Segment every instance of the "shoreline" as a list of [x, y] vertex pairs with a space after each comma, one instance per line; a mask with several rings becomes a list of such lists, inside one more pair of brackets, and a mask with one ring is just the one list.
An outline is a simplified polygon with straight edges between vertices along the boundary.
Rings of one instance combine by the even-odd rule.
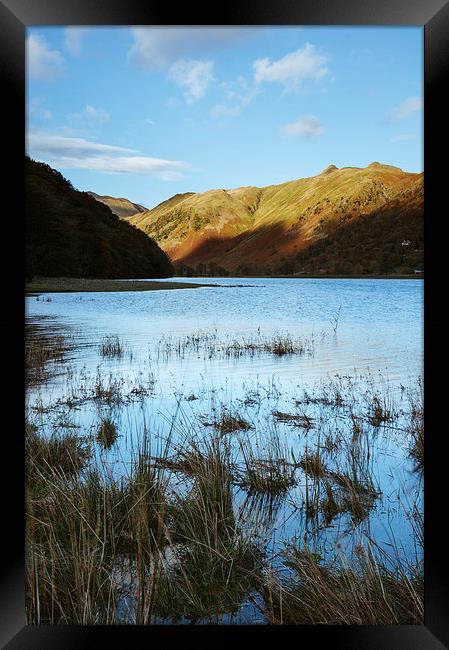
[[[164, 280], [131, 280], [109, 279], [66, 278], [60, 277], [51, 278], [41, 277], [25, 284], [25, 295], [31, 295], [46, 293], [75, 292], [105, 292], [170, 290], [221, 286], [214, 283], [195, 282], [195, 276], [191, 276], [192, 282]], [[219, 277], [227, 278], [232, 277], [244, 279], [256, 278], [267, 279], [290, 279], [294, 280], [309, 279], [352, 279], [356, 280], [367, 279], [424, 279], [424, 274], [356, 275], [341, 275], [305, 274], [303, 275], [278, 275], [256, 276], [213, 276], [215, 280]]]
[[[424, 273], [420, 274], [387, 274], [383, 275], [379, 274], [367, 275], [339, 275], [317, 274], [285, 275], [267, 275], [235, 276], [231, 275], [227, 276], [208, 276], [215, 279], [226, 279], [230, 278], [241, 279], [295, 279], [352, 279], [356, 280], [365, 279], [424, 279]], [[176, 277], [180, 277], [204, 279], [205, 276], [173, 276]]]
[[172, 281], [140, 280], [93, 279], [79, 278], [62, 278], [58, 277], [52, 278], [39, 277], [32, 281], [25, 284], [25, 295], [33, 295], [43, 293], [76, 292], [99, 292], [142, 291], [184, 289], [217, 286], [212, 284], [205, 284]]

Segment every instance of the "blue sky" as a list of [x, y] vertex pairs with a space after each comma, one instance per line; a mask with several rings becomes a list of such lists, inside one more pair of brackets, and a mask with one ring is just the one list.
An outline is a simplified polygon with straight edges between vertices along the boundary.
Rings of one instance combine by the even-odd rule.
[[419, 27], [285, 27], [267, 28], [35, 27], [27, 29], [27, 152], [36, 160], [45, 161], [60, 171], [80, 190], [125, 197], [151, 207], [179, 192], [279, 183], [320, 173], [327, 165], [364, 167], [374, 161], [395, 165], [407, 171], [423, 171], [423, 30]]

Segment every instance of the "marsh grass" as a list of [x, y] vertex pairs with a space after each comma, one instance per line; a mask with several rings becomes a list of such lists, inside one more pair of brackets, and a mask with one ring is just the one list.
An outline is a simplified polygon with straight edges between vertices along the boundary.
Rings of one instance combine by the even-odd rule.
[[230, 413], [225, 409], [222, 410], [219, 416], [212, 419], [204, 417], [202, 419], [203, 426], [210, 427], [216, 430], [221, 435], [232, 433], [239, 431], [247, 431], [252, 428], [251, 424], [242, 417], [238, 412], [234, 413]]
[[237, 481], [240, 486], [251, 494], [269, 495], [274, 497], [285, 493], [296, 484], [294, 463], [288, 460], [289, 453], [276, 434], [272, 433], [269, 444], [265, 445], [261, 439], [239, 441], [240, 452], [243, 462], [243, 471]]
[[313, 477], [324, 477], [327, 473], [327, 469], [323, 463], [321, 455], [319, 452], [320, 451], [314, 452], [307, 451], [304, 455], [298, 465], [305, 473]]
[[407, 397], [409, 404], [408, 412], [409, 416], [408, 432], [410, 436], [411, 441], [409, 445], [409, 452], [415, 463], [418, 470], [424, 468], [424, 396], [423, 385], [420, 380], [413, 390], [409, 390]]
[[138, 621], [144, 620], [148, 607], [145, 574], [154, 549], [164, 546], [165, 484], [161, 476], [144, 462], [144, 454], [139, 454], [132, 473], [128, 478], [117, 481], [109, 473], [84, 464], [74, 472], [70, 465], [64, 466], [55, 459], [43, 465], [35, 454], [28, 454], [27, 459], [27, 471], [34, 479], [27, 483], [26, 504], [27, 526], [27, 615], [30, 623], [108, 624], [116, 622], [118, 591], [112, 577], [127, 557], [135, 565], [138, 584]]
[[116, 336], [108, 336], [104, 337], [98, 348], [99, 352], [102, 357], [113, 358], [117, 358], [119, 359], [123, 357], [125, 350], [123, 343], [120, 341], [119, 337], [115, 335]]
[[[269, 572], [265, 541], [278, 533], [281, 511], [292, 502], [306, 537], [327, 533], [326, 528], [344, 530], [344, 535], [352, 535], [375, 508], [380, 492], [373, 477], [373, 467], [378, 461], [375, 438], [392, 435], [390, 430], [375, 431], [377, 422], [388, 424], [398, 411], [390, 395], [371, 389], [363, 393], [353, 380], [341, 378], [322, 386], [318, 394], [305, 396], [311, 405], [310, 416], [272, 410], [280, 396], [277, 391], [246, 393], [253, 405], [269, 399], [266, 419], [246, 420], [232, 403], [207, 418], [207, 431], [200, 415], [180, 424], [175, 443], [170, 436], [161, 443], [144, 429], [120, 478], [109, 454], [94, 454], [91, 447], [95, 441], [108, 450], [118, 433], [112, 418], [104, 418], [92, 437], [75, 435], [71, 428], [58, 427], [54, 436], [43, 436], [35, 425], [27, 426], [26, 549], [27, 577], [27, 618], [29, 623], [97, 624], [179, 622], [227, 622], [255, 597], [268, 623], [397, 624], [422, 622], [422, 568], [394, 561], [397, 548], [387, 557], [369, 547], [356, 554], [322, 560], [306, 548], [290, 548], [273, 570]], [[82, 388], [74, 382], [73, 405], [91, 400], [98, 405], [122, 407], [132, 393], [119, 374], [106, 375], [99, 369]], [[396, 440], [407, 449], [422, 432], [423, 405], [416, 399], [404, 412]], [[303, 454], [298, 463], [289, 440], [299, 437]], [[382, 409], [373, 423], [377, 401]]]
[[412, 443], [410, 447], [410, 454], [416, 462], [417, 468], [424, 468], [424, 423], [422, 417], [416, 422], [414, 423], [411, 429], [412, 439]]
[[60, 435], [56, 433], [48, 438], [40, 436], [35, 425], [27, 423], [25, 430], [25, 448], [27, 473], [26, 474], [27, 482], [31, 483], [40, 477], [48, 476], [56, 472], [68, 477], [76, 476], [87, 464], [91, 455], [89, 443], [81, 437], [75, 434]]
[[313, 423], [313, 419], [304, 414], [303, 415], [293, 414], [286, 413], [278, 411], [273, 411], [272, 414], [275, 419], [280, 422], [290, 424], [308, 430], [312, 428]]
[[262, 354], [269, 354], [279, 357], [287, 355], [313, 355], [315, 350], [315, 341], [313, 336], [309, 338], [294, 337], [288, 333], [277, 333], [270, 336], [261, 335], [260, 332], [238, 337], [225, 336], [219, 339], [218, 330], [211, 332], [200, 332], [175, 339], [170, 336], [161, 338], [156, 344], [154, 358], [158, 360], [162, 359], [166, 361], [173, 357], [183, 358], [188, 354], [202, 355], [204, 359], [222, 358], [227, 359], [237, 359], [247, 356], [254, 356]]
[[45, 327], [40, 324], [26, 322], [25, 327], [25, 379], [27, 388], [39, 386], [47, 381], [58, 373], [58, 364], [66, 360], [68, 353], [75, 348], [76, 342], [74, 333], [62, 332], [61, 328], [54, 325], [48, 325]]
[[392, 420], [392, 414], [385, 405], [381, 403], [380, 397], [374, 394], [368, 418], [370, 423], [375, 427], [379, 427], [382, 423], [388, 422]]
[[307, 624], [360, 625], [381, 624], [386, 625], [409, 624], [423, 624], [423, 581], [421, 572], [414, 567], [409, 571], [400, 566], [393, 566], [384, 558], [376, 556], [372, 547], [358, 546], [352, 562], [343, 556], [337, 556], [331, 566], [322, 562], [321, 558], [307, 548], [289, 548], [286, 552], [286, 564], [294, 574], [290, 579], [281, 581], [277, 575], [270, 574], [262, 587], [267, 605], [266, 617], [271, 624]]
[[115, 424], [111, 419], [107, 418], [103, 418], [98, 428], [96, 438], [97, 442], [101, 445], [104, 450], [108, 450], [114, 445], [118, 438], [118, 432], [117, 428]]
[[189, 462], [189, 472], [192, 478], [191, 488], [185, 496], [175, 498], [169, 503], [168, 514], [171, 543], [177, 548], [178, 561], [172, 569], [164, 573], [159, 584], [155, 605], [158, 615], [176, 620], [186, 618], [193, 622], [236, 611], [246, 599], [249, 591], [254, 585], [258, 557], [249, 539], [244, 535], [234, 512], [232, 489], [232, 466], [230, 445], [217, 434], [190, 449], [187, 455]]

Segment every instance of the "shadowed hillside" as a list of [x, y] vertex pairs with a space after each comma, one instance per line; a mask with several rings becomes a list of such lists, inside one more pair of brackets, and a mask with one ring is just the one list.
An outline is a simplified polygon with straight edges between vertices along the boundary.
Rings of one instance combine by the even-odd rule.
[[93, 198], [87, 193], [77, 191], [60, 173], [43, 163], [35, 162], [26, 156], [26, 274], [29, 279], [32, 275], [50, 276], [108, 278], [166, 277], [173, 274], [173, 269], [165, 253], [148, 237], [142, 232], [113, 214], [109, 208]]
[[177, 195], [150, 210], [130, 217], [129, 221], [154, 238], [168, 254], [177, 268], [178, 273], [203, 275], [301, 273], [359, 274], [409, 272], [423, 267], [423, 174], [407, 173], [398, 168], [376, 162], [365, 168], [350, 167], [338, 169], [332, 164], [317, 176], [262, 188], [244, 187], [232, 190], [223, 189]]
[[88, 194], [98, 201], [107, 205], [114, 214], [122, 218], [129, 217], [147, 210], [146, 206], [134, 203], [127, 199], [122, 197], [119, 198], [106, 195], [99, 195], [94, 192], [88, 192]]

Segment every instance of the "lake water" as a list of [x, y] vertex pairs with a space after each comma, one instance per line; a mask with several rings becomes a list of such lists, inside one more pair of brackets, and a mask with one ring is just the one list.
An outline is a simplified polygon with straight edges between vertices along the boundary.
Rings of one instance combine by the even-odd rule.
[[[169, 435], [181, 443], [192, 428], [200, 439], [211, 429], [206, 426], [222, 412], [237, 413], [252, 426], [235, 437], [251, 439], [262, 456], [276, 438], [286, 453], [297, 460], [309, 445], [323, 444], [349, 425], [339, 410], [309, 397], [323, 394], [329, 382], [340, 385], [342, 393], [356, 395], [357, 417], [367, 416], [368, 404], [363, 395], [386, 394], [397, 404], [397, 416], [391, 422], [369, 429], [370, 448], [367, 462], [379, 495], [359, 520], [346, 511], [309, 532], [303, 515], [304, 475], [264, 526], [254, 523], [253, 535], [262, 537], [275, 556], [286, 540], [312, 533], [325, 558], [338, 547], [350, 551], [362, 538], [371, 538], [387, 552], [393, 539], [404, 559], [416, 552], [408, 509], [411, 503], [421, 504], [422, 482], [407, 452], [403, 418], [407, 408], [407, 396], [423, 373], [423, 280], [364, 279], [173, 278], [177, 281], [213, 283], [214, 287], [149, 292], [57, 293], [26, 298], [28, 320], [54, 323], [75, 332], [81, 345], [71, 357], [68, 371], [28, 393], [28, 407], [36, 422], [47, 432], [66, 425], [67, 420], [86, 434], [95, 430], [100, 417], [113, 417], [120, 433], [119, 443], [108, 455], [120, 475], [145, 428], [153, 436], [155, 453]], [[302, 353], [279, 356], [260, 350], [262, 342], [285, 336], [305, 344]], [[112, 405], [91, 398], [97, 382], [120, 389], [127, 399]], [[117, 335], [126, 350], [121, 358], [104, 358], [98, 351], [103, 340]], [[273, 414], [305, 415], [315, 424], [306, 432]], [[236, 617], [220, 622], [247, 622], [248, 602]], [[343, 449], [329, 451], [328, 466], [334, 468]], [[245, 493], [236, 489], [236, 510], [244, 508]]]

